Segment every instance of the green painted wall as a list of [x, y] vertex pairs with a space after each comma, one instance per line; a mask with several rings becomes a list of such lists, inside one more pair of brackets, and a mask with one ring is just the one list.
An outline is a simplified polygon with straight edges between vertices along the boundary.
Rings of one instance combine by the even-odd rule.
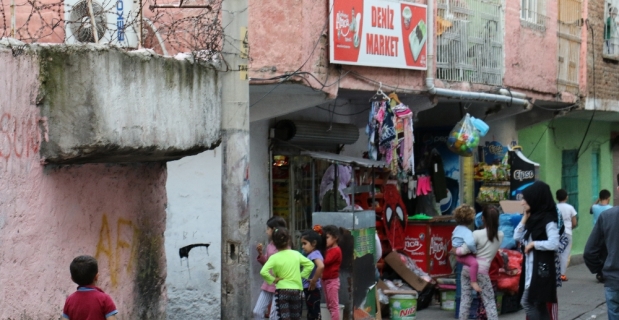
[[[578, 149], [587, 127], [588, 121], [568, 118], [560, 118], [523, 129], [518, 132], [519, 143], [523, 148], [523, 153], [533, 161], [540, 163], [540, 178], [551, 186], [553, 193], [561, 187], [562, 161], [562, 151]], [[578, 201], [579, 227], [574, 230], [572, 254], [581, 254], [592, 229], [592, 217], [589, 213], [589, 208], [598, 195], [593, 195], [592, 188], [592, 152], [595, 148], [599, 148], [600, 156], [599, 170], [600, 180], [599, 190], [606, 189], [613, 192], [613, 186], [612, 155], [610, 143], [611, 132], [619, 130], [619, 124], [608, 122], [592, 122], [589, 132], [580, 152], [578, 160]]]

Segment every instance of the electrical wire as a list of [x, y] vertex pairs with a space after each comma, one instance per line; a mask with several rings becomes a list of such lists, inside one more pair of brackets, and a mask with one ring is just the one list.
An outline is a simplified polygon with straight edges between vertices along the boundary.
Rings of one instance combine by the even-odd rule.
[[538, 140], [536, 144], [530, 153], [527, 157], [528, 158], [530, 158], [533, 153], [541, 141], [543, 137], [549, 129], [550, 123], [546, 126], [546, 128]]
[[[592, 62], [593, 68], [592, 66], [593, 88], [593, 110], [592, 115], [587, 126], [585, 133], [578, 149], [576, 153], [576, 157], [575, 161], [577, 162], [581, 155], [580, 152], [588, 134], [591, 125], [595, 115], [597, 109], [596, 104], [596, 83], [595, 78], [596, 80], [595, 65], [595, 50], [590, 50], [592, 53]], [[592, 39], [592, 47], [595, 49], [595, 43], [594, 30], [591, 26], [587, 19], [586, 24], [591, 29]]]
[[569, 110], [579, 106], [579, 104], [575, 104], [561, 108], [550, 108], [537, 105], [533, 103], [532, 104], [533, 106], [543, 110], [552, 111], [559, 111]]
[[[273, 88], [264, 95], [259, 99], [257, 101], [250, 105], [250, 108], [254, 106], [262, 100], [271, 93], [283, 83], [300, 71], [312, 57], [326, 29], [329, 24], [330, 19], [327, 19], [326, 23], [324, 24], [319, 36], [314, 45], [313, 48], [307, 58], [304, 62], [296, 71], [291, 74], [285, 79], [280, 82]], [[331, 16], [331, 13], [333, 9], [335, 3], [334, 2], [329, 10], [328, 16]]]
[[349, 114], [345, 114], [336, 112], [333, 110], [327, 109], [317, 106], [314, 107], [317, 108], [321, 110], [329, 112], [336, 115], [343, 116], [353, 116], [361, 114], [366, 112], [372, 108], [370, 107], [364, 109], [364, 110], [357, 112]]

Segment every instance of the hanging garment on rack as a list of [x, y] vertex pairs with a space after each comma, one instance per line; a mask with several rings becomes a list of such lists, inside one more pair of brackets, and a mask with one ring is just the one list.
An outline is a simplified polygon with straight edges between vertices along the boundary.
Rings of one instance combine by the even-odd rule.
[[377, 145], [378, 141], [378, 132], [377, 121], [375, 118], [380, 107], [380, 101], [374, 101], [371, 106], [369, 116], [368, 123], [366, 127], [366, 133], [368, 136], [368, 155], [369, 159], [374, 160], [378, 160], [378, 149]]
[[432, 179], [432, 183], [435, 195], [436, 201], [439, 202], [443, 199], [447, 197], [447, 188], [446, 177], [441, 156], [435, 148], [431, 153], [430, 170], [430, 174]]

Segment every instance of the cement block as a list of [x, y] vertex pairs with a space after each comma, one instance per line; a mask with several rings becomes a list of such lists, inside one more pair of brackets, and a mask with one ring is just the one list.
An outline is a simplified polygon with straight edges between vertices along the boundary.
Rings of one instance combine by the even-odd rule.
[[40, 69], [40, 85], [37, 103], [46, 122], [47, 134], [41, 145], [40, 152], [46, 163], [66, 164], [85, 163], [118, 162], [168, 161], [214, 148], [220, 144], [221, 113], [221, 87], [217, 73], [213, 66], [177, 59], [160, 57], [147, 52], [125, 52], [120, 49], [97, 45], [52, 45], [48, 46], [30, 46], [38, 58]]

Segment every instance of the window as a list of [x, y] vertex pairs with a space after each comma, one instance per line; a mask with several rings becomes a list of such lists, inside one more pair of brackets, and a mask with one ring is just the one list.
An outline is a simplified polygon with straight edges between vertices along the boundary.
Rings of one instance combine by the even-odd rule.
[[502, 12], [502, 0], [437, 0], [437, 77], [442, 80], [453, 81], [460, 81], [501, 86], [504, 66], [503, 61], [503, 34], [504, 22]]
[[582, 0], [559, 0], [558, 31], [558, 91], [562, 92], [564, 91], [579, 95], [579, 68], [581, 44], [582, 18]]
[[577, 150], [564, 150], [562, 154], [562, 179], [561, 188], [567, 191], [569, 199], [568, 198], [568, 203], [572, 205], [578, 211], [578, 175]]
[[605, 0], [604, 29], [604, 38], [603, 57], [610, 59], [619, 60], [619, 39], [618, 24], [619, 20], [618, 16], [619, 12], [619, 0]]
[[545, 0], [521, 0], [521, 21], [523, 26], [532, 28], [541, 31], [545, 31], [546, 22], [547, 18], [545, 15], [545, 8], [546, 4]]
[[600, 157], [600, 153], [599, 149], [594, 149], [592, 152], [592, 161], [591, 165], [592, 175], [592, 200], [593, 202], [598, 198], [600, 189], [600, 178], [599, 171]]

